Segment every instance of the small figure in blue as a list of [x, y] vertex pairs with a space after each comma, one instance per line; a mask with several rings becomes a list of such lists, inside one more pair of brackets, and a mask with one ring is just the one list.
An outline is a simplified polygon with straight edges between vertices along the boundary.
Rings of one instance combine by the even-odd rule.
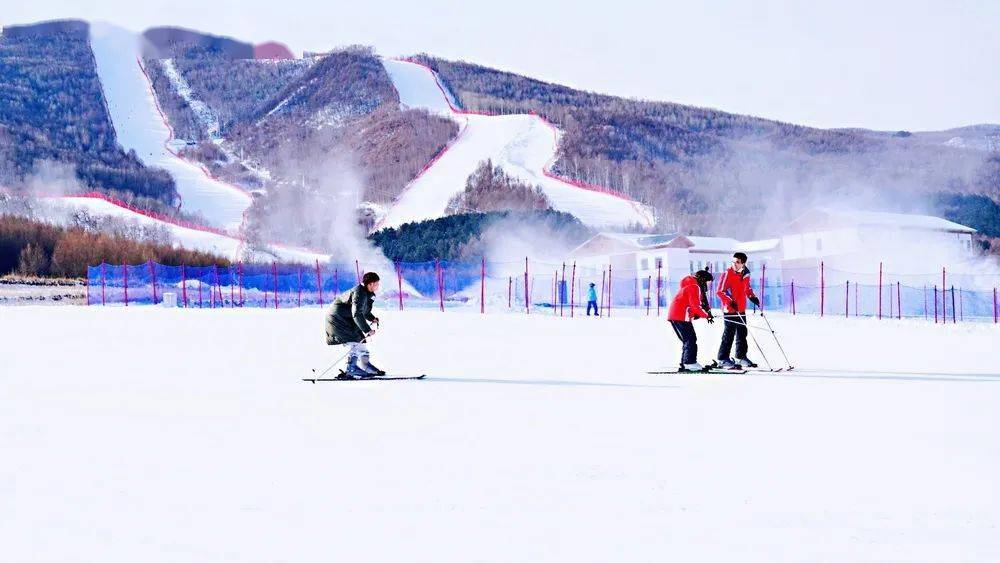
[[595, 287], [595, 283], [591, 282], [588, 289], [587, 316], [590, 316], [591, 307], [593, 307], [594, 312], [595, 316], [599, 316], [599, 311], [597, 301], [597, 293]]

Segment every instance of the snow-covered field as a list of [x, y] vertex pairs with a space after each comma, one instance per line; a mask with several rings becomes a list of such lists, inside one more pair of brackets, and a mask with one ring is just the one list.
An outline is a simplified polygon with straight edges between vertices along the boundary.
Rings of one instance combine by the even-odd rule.
[[[1000, 435], [1000, 375], [992, 358], [1000, 335], [997, 326], [774, 316], [773, 323], [799, 370], [779, 375], [653, 376], [646, 369], [675, 364], [679, 345], [664, 321], [646, 318], [560, 319], [550, 315], [377, 310], [385, 328], [372, 344], [375, 363], [398, 372], [431, 374], [427, 381], [306, 384], [299, 379], [340, 353], [322, 344], [322, 310], [167, 310], [159, 308], [0, 307], [0, 340], [5, 347], [0, 435], [1, 542], [5, 561], [395, 561], [643, 561], [1000, 561]], [[706, 361], [718, 340], [719, 323], [698, 326]]]
[[389, 227], [443, 216], [449, 199], [464, 189], [466, 179], [481, 161], [490, 159], [509, 174], [541, 187], [556, 209], [572, 213], [585, 223], [601, 227], [637, 224], [651, 225], [653, 221], [652, 211], [639, 203], [609, 194], [581, 188], [544, 174], [557, 150], [557, 138], [553, 129], [537, 116], [525, 114], [494, 116], [460, 113], [453, 110], [433, 72], [418, 64], [399, 60], [383, 59], [383, 63], [405, 107], [426, 109], [454, 120], [460, 125], [459, 136], [434, 164], [410, 184], [390, 210], [380, 226]]

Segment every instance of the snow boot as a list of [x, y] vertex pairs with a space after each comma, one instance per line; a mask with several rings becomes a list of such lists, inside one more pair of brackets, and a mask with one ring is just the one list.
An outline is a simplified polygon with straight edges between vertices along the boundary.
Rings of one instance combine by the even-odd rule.
[[727, 358], [717, 362], [718, 369], [722, 369], [733, 370], [739, 369], [740, 367], [736, 362], [729, 358]]
[[683, 372], [703, 372], [708, 369], [697, 362], [688, 364], [682, 364], [678, 371]]
[[745, 358], [737, 358], [738, 365], [747, 368], [757, 368], [758, 366], [757, 364], [744, 357]]
[[357, 357], [349, 357], [346, 368], [338, 377], [341, 379], [362, 379], [371, 378], [373, 375], [359, 366]]
[[358, 358], [358, 368], [364, 371], [371, 376], [382, 376], [387, 375], [385, 371], [378, 368], [369, 361], [369, 356], [363, 355]]

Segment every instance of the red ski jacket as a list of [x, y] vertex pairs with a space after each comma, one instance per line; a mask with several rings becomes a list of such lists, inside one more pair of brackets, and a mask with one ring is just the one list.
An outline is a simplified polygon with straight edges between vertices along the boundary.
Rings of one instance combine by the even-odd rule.
[[668, 312], [668, 320], [673, 321], [683, 321], [694, 320], [700, 318], [706, 318], [710, 315], [702, 308], [702, 292], [694, 275], [690, 275], [683, 278], [680, 283], [680, 288], [673, 300]]
[[756, 297], [751, 287], [751, 278], [748, 270], [744, 269], [742, 273], [737, 273], [730, 267], [723, 274], [717, 286], [717, 294], [723, 306], [723, 312], [728, 313], [745, 312], [747, 303], [748, 297], [752, 296]]

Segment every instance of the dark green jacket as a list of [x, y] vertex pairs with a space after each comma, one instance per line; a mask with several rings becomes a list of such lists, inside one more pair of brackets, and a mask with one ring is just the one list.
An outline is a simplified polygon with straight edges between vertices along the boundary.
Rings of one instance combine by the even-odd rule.
[[326, 327], [327, 343], [331, 345], [354, 342], [360, 342], [364, 339], [364, 335], [372, 330], [370, 325], [376, 318], [372, 313], [375, 295], [364, 286], [360, 284], [338, 296], [328, 311], [326, 318]]

